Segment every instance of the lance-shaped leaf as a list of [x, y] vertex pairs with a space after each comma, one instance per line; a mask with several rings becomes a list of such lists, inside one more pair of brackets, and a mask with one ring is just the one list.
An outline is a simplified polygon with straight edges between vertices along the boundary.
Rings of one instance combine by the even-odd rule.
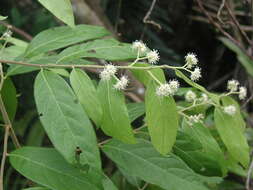
[[150, 136], [151, 136], [151, 141], [155, 148], [162, 154], [167, 154], [172, 148], [175, 142], [178, 128], [178, 116], [176, 104], [173, 97], [169, 96], [170, 97], [158, 97], [156, 94], [156, 88], [157, 86], [154, 81], [151, 81], [147, 88], [145, 96], [146, 115], [146, 119]]
[[50, 148], [41, 148], [27, 147], [23, 147], [13, 152], [9, 155], [11, 164], [16, 170], [26, 177], [39, 184], [50, 189], [69, 190], [71, 189], [76, 190], [90, 189], [95, 190], [99, 190], [91, 175], [73, 166], [66, 162], [62, 156], [54, 149]]
[[98, 92], [100, 101], [102, 106], [103, 114], [101, 122], [101, 127], [104, 132], [109, 136], [111, 136], [122, 141], [126, 143], [135, 143], [135, 139], [133, 133], [130, 123], [130, 121], [123, 93], [121, 91], [117, 90], [113, 87], [113, 84], [115, 84], [115, 80], [111, 79], [112, 80], [104, 81], [106, 80], [101, 80], [98, 87]]
[[71, 85], [73, 88], [78, 98], [78, 99], [84, 108], [89, 117], [95, 122], [98, 127], [99, 125], [101, 120], [102, 114], [102, 108], [95, 88], [93, 83], [90, 79], [88, 75], [83, 71], [78, 69], [74, 69], [71, 73], [70, 78]]
[[138, 56], [136, 52], [132, 50], [131, 45], [132, 44], [122, 43], [114, 39], [99, 39], [101, 40], [96, 40], [92, 41], [82, 44], [73, 46], [66, 49], [59, 54], [59, 58], [57, 61], [57, 63], [69, 61], [84, 57], [93, 57], [103, 59], [110, 61], [116, 61], [134, 59]]
[[3, 20], [4, 20], [8, 17], [6, 16], [1, 16], [0, 14], [0, 21]]
[[25, 57], [30, 57], [35, 56], [39, 54], [65, 47], [69, 45], [84, 41], [103, 37], [104, 36], [109, 35], [110, 33], [102, 27], [97, 26], [83, 25], [78, 25], [73, 28], [66, 26], [57, 27], [46, 30], [40, 33], [36, 36], [33, 39], [26, 49]]
[[235, 160], [239, 162], [245, 167], [247, 167], [249, 162], [249, 147], [246, 138], [243, 133], [242, 128], [241, 126], [238, 126], [238, 119], [235, 114], [235, 116], [231, 116], [225, 113], [224, 112], [221, 108], [217, 107], [215, 109], [214, 115], [215, 125], [220, 136], [228, 151], [233, 158]]
[[207, 180], [211, 182], [213, 180], [218, 178], [206, 178], [194, 173], [185, 163], [176, 156], [172, 155], [163, 156], [156, 151], [148, 141], [141, 140], [136, 144], [124, 144], [116, 140], [112, 140], [112, 141], [103, 146], [102, 150], [106, 153], [106, 155], [116, 163], [119, 167], [124, 169], [129, 175], [136, 176], [149, 183], [157, 185], [165, 189], [181, 190], [187, 188], [187, 190], [208, 190], [204, 187], [203, 182]]
[[[74, 19], [73, 12], [70, 0], [55, 0], [51, 1], [45, 0], [37, 0], [46, 8], [59, 19], [61, 20], [68, 25], [72, 27], [74, 27]], [[60, 9], [59, 7], [60, 4]]]
[[[38, 111], [39, 112], [41, 121], [50, 139], [54, 145], [57, 150], [63, 155], [68, 162], [72, 163], [89, 164], [94, 167], [100, 168], [100, 160], [99, 153], [97, 145], [95, 133], [91, 124], [86, 114], [81, 105], [80, 105], [71, 89], [63, 78], [52, 72], [42, 70], [36, 78], [35, 83], [35, 99]], [[80, 155], [76, 153], [76, 149], [81, 149], [82, 153]]]

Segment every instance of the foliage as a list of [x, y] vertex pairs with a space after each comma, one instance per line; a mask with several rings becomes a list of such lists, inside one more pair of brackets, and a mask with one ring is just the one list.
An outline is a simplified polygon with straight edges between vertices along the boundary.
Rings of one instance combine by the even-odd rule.
[[[117, 175], [127, 181], [128, 186], [134, 189], [167, 189], [180, 190], [184, 189], [195, 190], [221, 189], [228, 172], [239, 170], [245, 173], [249, 165], [249, 147], [245, 134], [245, 123], [238, 104], [231, 96], [239, 95], [239, 99], [246, 98], [246, 88], [238, 86], [238, 82], [233, 80], [228, 83], [228, 92], [218, 94], [211, 92], [196, 82], [201, 76], [196, 55], [188, 53], [184, 66], [154, 65], [160, 58], [157, 50], [151, 50], [138, 40], [132, 44], [124, 43], [112, 38], [107, 30], [102, 27], [86, 25], [74, 25], [70, 4], [67, 0], [61, 5], [63, 9], [59, 10], [55, 1], [38, 1], [58, 18], [69, 25], [51, 28], [43, 31], [36, 35], [31, 42], [27, 44], [11, 37], [9, 29], [0, 37], [3, 42], [0, 54], [1, 94], [0, 99], [1, 121], [5, 129], [3, 160], [7, 157], [7, 142], [9, 134], [16, 146], [14, 151], [8, 153], [8, 158], [13, 168], [33, 183], [26, 190], [77, 190], [81, 189], [108, 190], [122, 189], [117, 181]], [[17, 104], [17, 93], [11, 77], [22, 74], [28, 74], [32, 72], [37, 72], [34, 84], [34, 97], [40, 122], [33, 125], [34, 130], [30, 135], [39, 134], [36, 146], [29, 146], [31, 141], [26, 142], [24, 146], [20, 147], [15, 135], [19, 133], [24, 134], [27, 123], [26, 117], [19, 121], [14, 120]], [[119, 70], [129, 70], [134, 77], [146, 87], [145, 100], [140, 103], [127, 103], [125, 90], [129, 82], [127, 76], [120, 77]], [[166, 81], [164, 70], [174, 71], [178, 77], [192, 88], [180, 94], [179, 83], [176, 79]], [[41, 143], [46, 133], [52, 144], [52, 148], [44, 148]], [[100, 79], [90, 74], [88, 69], [99, 69], [99, 75]], [[141, 117], [141, 126], [133, 127], [132, 122]], [[104, 153], [110, 161], [111, 168], [104, 164]], [[118, 65], [117, 62], [127, 62], [127, 65]], [[15, 123], [21, 127], [16, 132]], [[181, 96], [181, 101], [177, 100], [176, 95]], [[103, 138], [99, 138], [99, 133], [103, 133]], [[95, 83], [92, 79], [100, 80]], [[44, 129], [40, 128], [41, 123]]]

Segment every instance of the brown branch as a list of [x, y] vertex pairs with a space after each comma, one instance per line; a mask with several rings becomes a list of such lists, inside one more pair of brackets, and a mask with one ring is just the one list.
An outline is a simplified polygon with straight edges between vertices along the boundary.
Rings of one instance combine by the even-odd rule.
[[239, 22], [237, 20], [230, 8], [226, 2], [225, 5], [225, 6], [228, 11], [229, 14], [233, 22], [234, 22], [238, 29], [249, 44], [251, 47], [252, 43], [250, 39], [249, 39], [247, 35], [242, 29]]
[[244, 53], [248, 55], [251, 59], [253, 59], [251, 55], [247, 52], [243, 46], [227, 32], [218, 24], [216, 23], [203, 6], [202, 2], [200, 1], [202, 0], [197, 0], [195, 1], [199, 4], [198, 5], [202, 11], [206, 16], [211, 24], [215, 26], [222, 34], [228, 38], [239, 47], [241, 48]]
[[29, 41], [31, 41], [33, 38], [31, 35], [20, 29], [14, 26], [3, 21], [0, 21], [0, 24], [4, 25], [5, 27], [9, 28], [14, 32], [22, 36]]
[[253, 167], [253, 161], [252, 159], [250, 166], [248, 170], [246, 182], [245, 187], [246, 185], [246, 190], [251, 190], [250, 185], [250, 181], [252, 173]]
[[3, 183], [4, 173], [5, 163], [7, 155], [8, 142], [9, 132], [10, 127], [11, 126], [7, 125], [6, 124], [5, 129], [4, 141], [3, 146], [3, 153], [1, 162], [0, 175], [0, 190], [4, 190], [3, 187]]
[[160, 30], [161, 30], [161, 25], [157, 23], [152, 20], [149, 19], [152, 12], [155, 6], [157, 0], [153, 0], [151, 5], [148, 11], [143, 19], [143, 22], [146, 24], [151, 24], [155, 26]]

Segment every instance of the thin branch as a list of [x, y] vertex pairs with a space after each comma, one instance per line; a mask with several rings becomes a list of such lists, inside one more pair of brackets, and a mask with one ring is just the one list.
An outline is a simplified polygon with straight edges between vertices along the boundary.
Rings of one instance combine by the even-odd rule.
[[246, 190], [251, 190], [250, 185], [250, 181], [252, 173], [253, 167], [253, 160], [252, 160], [247, 174], [246, 185]]
[[[89, 68], [100, 69], [104, 69], [105, 67], [106, 66], [100, 65], [78, 65], [58, 64], [35, 64], [23, 62], [14, 61], [10, 60], [0, 60], [0, 63], [10, 64], [27, 66], [31, 67], [48, 68]], [[154, 65], [146, 67], [126, 66], [115, 66], [116, 68], [121, 69], [138, 70], [150, 70], [159, 68], [164, 69], [182, 69], [182, 67], [177, 67], [166, 65]]]
[[249, 44], [250, 45], [252, 45], [252, 43], [248, 36], [247, 35], [242, 29], [239, 22], [237, 20], [230, 8], [226, 2], [225, 5], [231, 18], [232, 18], [232, 20], [235, 24], [243, 36]]
[[6, 127], [7, 125], [10, 129], [10, 135], [14, 144], [16, 148], [20, 148], [21, 147], [19, 142], [14, 131], [12, 127], [12, 125], [7, 112], [4, 104], [2, 98], [1, 94], [0, 96], [0, 110], [2, 114], [5, 125]]
[[161, 28], [160, 24], [157, 23], [152, 20], [150, 20], [150, 16], [155, 6], [157, 0], [153, 0], [151, 5], [148, 11], [143, 19], [143, 22], [146, 24], [151, 24], [155, 26], [161, 30]]
[[222, 2], [219, 8], [217, 15], [218, 20], [223, 24], [225, 24], [220, 17], [223, 7], [224, 8], [226, 0], [222, 0]]
[[5, 128], [4, 142], [3, 145], [3, 153], [1, 162], [0, 177], [0, 190], [3, 190], [3, 183], [4, 173], [5, 163], [7, 155], [8, 142], [9, 132], [10, 126], [6, 125]]
[[14, 26], [3, 21], [0, 21], [0, 24], [4, 25], [4, 26], [9, 28], [14, 32], [22, 36], [29, 41], [31, 41], [33, 38], [31, 35], [20, 29]]
[[197, 0], [195, 1], [199, 4], [198, 5], [202, 11], [206, 16], [211, 24], [213, 24], [222, 34], [228, 38], [244, 51], [246, 55], [247, 54], [252, 60], [252, 56], [250, 55], [249, 54], [242, 45], [227, 32], [218, 24], [215, 22], [208, 12], [209, 11], [204, 10], [206, 9], [204, 8], [202, 3], [201, 0]]

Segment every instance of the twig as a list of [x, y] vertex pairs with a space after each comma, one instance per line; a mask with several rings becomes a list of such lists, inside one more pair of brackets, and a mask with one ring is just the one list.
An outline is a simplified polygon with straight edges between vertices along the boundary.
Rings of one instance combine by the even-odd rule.
[[140, 189], [138, 190], [144, 190], [148, 187], [149, 183], [145, 183], [143, 187]]
[[230, 8], [226, 2], [225, 5], [231, 18], [232, 18], [232, 20], [235, 24], [243, 36], [249, 44], [250, 45], [252, 45], [252, 43], [248, 36], [247, 35], [244, 31], [243, 29], [242, 31], [242, 29], [239, 22], [237, 20]]
[[150, 16], [155, 6], [157, 0], [153, 0], [151, 5], [148, 11], [143, 19], [143, 22], [146, 24], [151, 24], [155, 26], [160, 30], [161, 30], [161, 25], [157, 23], [152, 20], [149, 19]]
[[223, 24], [225, 24], [220, 17], [222, 10], [224, 7], [226, 0], [222, 0], [222, 2], [219, 8], [217, 15], [218, 20]]
[[246, 190], [251, 190], [250, 185], [250, 181], [252, 173], [253, 167], [253, 160], [252, 160], [247, 174], [246, 185]]
[[16, 148], [20, 148], [21, 147], [19, 142], [12, 127], [12, 124], [11, 123], [8, 115], [4, 104], [2, 98], [1, 93], [0, 95], [0, 110], [2, 114], [5, 125], [6, 127], [7, 125], [10, 129], [10, 135], [14, 144]]
[[4, 141], [3, 146], [3, 153], [1, 162], [0, 177], [0, 190], [3, 190], [3, 183], [4, 173], [5, 163], [7, 155], [8, 142], [9, 132], [10, 127], [11, 126], [7, 125], [6, 124], [5, 129]]
[[22, 36], [29, 41], [31, 41], [33, 38], [31, 35], [20, 29], [14, 26], [3, 21], [0, 21], [0, 24], [4, 25], [4, 26], [9, 28], [14, 32]]

